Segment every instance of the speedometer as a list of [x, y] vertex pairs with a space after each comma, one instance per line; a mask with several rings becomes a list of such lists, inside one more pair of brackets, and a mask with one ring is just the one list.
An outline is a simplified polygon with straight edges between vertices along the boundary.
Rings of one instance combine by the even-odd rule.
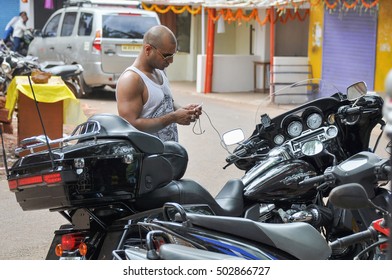
[[284, 136], [281, 134], [279, 134], [275, 136], [274, 139], [274, 143], [278, 145], [281, 145], [284, 141]]
[[307, 117], [306, 122], [307, 126], [311, 129], [316, 129], [320, 127], [322, 123], [322, 116], [318, 113], [312, 113]]
[[299, 121], [296, 120], [289, 123], [287, 129], [287, 133], [292, 137], [296, 137], [300, 135], [302, 133], [303, 127], [302, 123]]

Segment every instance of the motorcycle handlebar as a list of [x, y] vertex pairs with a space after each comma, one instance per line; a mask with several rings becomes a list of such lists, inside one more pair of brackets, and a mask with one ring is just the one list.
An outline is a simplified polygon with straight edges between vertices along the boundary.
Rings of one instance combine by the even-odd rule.
[[232, 154], [227, 157], [226, 160], [227, 163], [231, 164], [240, 159], [243, 157], [248, 156], [250, 152], [251, 153], [252, 153], [256, 151], [260, 144], [264, 142], [264, 140], [260, 140], [259, 142], [251, 141], [245, 144], [242, 144], [242, 148], [236, 151]]
[[237, 160], [241, 157], [246, 156], [247, 152], [245, 148], [241, 148], [241, 149], [235, 152], [234, 154], [230, 155], [226, 158], [226, 162], [231, 163]]
[[362, 107], [354, 107], [350, 108], [347, 108], [346, 113], [345, 111], [346, 115], [354, 115], [358, 114], [362, 111]]
[[371, 240], [376, 240], [377, 238], [377, 232], [371, 227], [370, 226], [367, 230], [352, 234], [351, 235], [336, 239], [336, 240], [330, 243], [331, 250], [336, 249], [337, 249], [355, 244], [362, 241]]
[[303, 186], [312, 185], [318, 183], [323, 182], [325, 181], [325, 177], [324, 175], [320, 175], [318, 176], [312, 177], [304, 179], [303, 181], [299, 182], [299, 186]]
[[345, 117], [353, 115], [357, 115], [361, 113], [362, 111], [362, 107], [358, 106], [354, 107], [349, 106], [351, 105], [347, 105], [339, 108], [338, 113], [340, 115], [344, 118]]

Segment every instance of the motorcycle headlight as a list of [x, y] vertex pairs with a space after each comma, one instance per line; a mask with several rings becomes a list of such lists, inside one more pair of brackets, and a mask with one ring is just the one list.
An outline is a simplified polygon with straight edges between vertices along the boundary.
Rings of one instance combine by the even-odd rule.
[[9, 74], [11, 71], [11, 67], [7, 62], [3, 62], [1, 65], [1, 67], [3, 71], [5, 74]]

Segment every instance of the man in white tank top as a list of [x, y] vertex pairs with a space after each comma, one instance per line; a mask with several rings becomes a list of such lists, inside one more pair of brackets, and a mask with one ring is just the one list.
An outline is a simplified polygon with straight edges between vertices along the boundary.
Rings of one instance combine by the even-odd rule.
[[124, 118], [139, 130], [158, 136], [162, 141], [178, 141], [178, 137], [177, 124], [184, 125], [188, 125], [193, 122], [200, 116], [202, 108], [196, 104], [189, 104], [188, 106], [180, 108], [174, 103], [169, 85], [169, 82], [163, 70], [173, 62], [173, 58], [177, 51], [177, 42], [174, 34], [166, 27], [162, 25], [158, 25], [151, 28], [144, 36], [143, 47], [134, 63], [124, 71], [117, 82], [116, 93], [117, 106], [119, 115]]

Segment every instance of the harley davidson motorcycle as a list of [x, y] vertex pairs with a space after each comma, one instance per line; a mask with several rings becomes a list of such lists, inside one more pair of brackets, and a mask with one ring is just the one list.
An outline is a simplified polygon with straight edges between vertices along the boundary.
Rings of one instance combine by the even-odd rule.
[[[231, 158], [238, 166], [249, 168], [244, 178], [229, 180], [215, 198], [195, 181], [183, 178], [188, 160], [186, 150], [177, 143], [163, 142], [155, 137], [137, 130], [123, 119], [115, 115], [101, 114], [90, 117], [88, 121], [78, 126], [69, 137], [52, 140], [43, 135], [22, 140], [21, 145], [15, 152], [21, 156], [9, 170], [7, 177], [10, 190], [14, 192], [18, 202], [24, 211], [47, 209], [62, 214], [69, 222], [56, 231], [47, 259], [111, 259], [113, 248], [121, 249], [130, 240], [124, 237], [124, 231], [132, 219], [148, 217], [150, 209], [159, 209], [168, 201], [188, 206], [188, 211], [209, 215], [240, 217], [258, 221], [266, 211], [259, 206], [266, 202], [268, 211], [274, 214], [274, 210], [289, 221], [298, 213], [311, 213], [311, 220], [323, 222], [312, 225], [318, 229], [330, 222], [333, 211], [326, 207], [305, 208], [322, 200], [316, 183], [299, 183], [306, 179], [322, 174], [325, 167], [333, 165], [368, 148], [371, 130], [381, 119], [382, 99], [376, 95], [364, 95], [355, 99], [348, 98], [339, 92], [331, 97], [311, 101], [271, 120], [263, 116], [253, 136], [242, 144]], [[324, 148], [313, 155], [307, 150], [318, 150], [316, 143], [320, 143]], [[363, 88], [363, 83], [357, 83], [348, 89]], [[376, 181], [371, 181], [370, 188], [376, 188]], [[273, 136], [274, 131], [282, 134], [278, 137]], [[271, 201], [278, 207], [270, 208]], [[275, 141], [283, 137], [283, 142]], [[296, 213], [289, 212], [292, 208]]]
[[[225, 260], [229, 259], [256, 260], [289, 260], [300, 259], [321, 260], [330, 259], [333, 252], [361, 243], [368, 244], [352, 259], [392, 259], [388, 247], [388, 240], [390, 236], [390, 230], [388, 226], [391, 216], [388, 211], [374, 204], [369, 198], [366, 190], [359, 183], [349, 183], [337, 187], [332, 190], [329, 197], [332, 204], [336, 207], [347, 210], [351, 209], [360, 210], [368, 207], [381, 212], [382, 217], [371, 222], [368, 227], [358, 232], [337, 239], [332, 242], [327, 242], [309, 223], [275, 224], [261, 223], [242, 218], [205, 215], [189, 212], [179, 204], [173, 203], [166, 203], [162, 210], [163, 215], [159, 218], [135, 219], [131, 221], [124, 232], [129, 235], [132, 231], [136, 236], [132, 239], [127, 239], [122, 249], [112, 251], [115, 260]], [[139, 234], [139, 239], [135, 238]]]

